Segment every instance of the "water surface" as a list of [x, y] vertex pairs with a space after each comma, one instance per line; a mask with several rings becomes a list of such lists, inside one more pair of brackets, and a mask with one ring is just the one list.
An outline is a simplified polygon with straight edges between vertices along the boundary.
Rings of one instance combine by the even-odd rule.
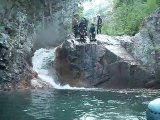
[[59, 90], [54, 89], [50, 90], [36, 90], [20, 91], [12, 92], [0, 93], [0, 120], [145, 120], [145, 112], [148, 102], [158, 97], [160, 97], [160, 93], [158, 91], [142, 90], [112, 90], [94, 89], [88, 90], [90, 89], [72, 90]]

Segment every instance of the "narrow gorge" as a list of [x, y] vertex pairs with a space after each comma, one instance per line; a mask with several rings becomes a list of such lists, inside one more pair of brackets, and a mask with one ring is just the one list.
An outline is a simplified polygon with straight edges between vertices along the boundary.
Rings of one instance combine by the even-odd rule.
[[[19, 1], [9, 1], [7, 5], [7, 1], [2, 1], [1, 8], [1, 14], [3, 17], [1, 20], [1, 90], [20, 89], [24, 89], [30, 87], [32, 82], [38, 84], [38, 79], [31, 81], [35, 76], [38, 77], [36, 69], [33, 71], [32, 57], [37, 49], [45, 48], [50, 53], [54, 48], [52, 56], [55, 56], [55, 59], [51, 59], [45, 64], [49, 64], [48, 69], [51, 78], [54, 83], [81, 87], [91, 87], [114, 88], [159, 88], [159, 32], [160, 26], [159, 22], [160, 10], [158, 9], [149, 17], [145, 19], [140, 29], [140, 32], [133, 36], [119, 36], [97, 35], [97, 43], [92, 43], [88, 42], [84, 44], [80, 44], [70, 33], [71, 29], [71, 23], [72, 15], [80, 10], [81, 2], [61, 1], [38, 1], [40, 2], [32, 1], [25, 2]], [[46, 79], [43, 84], [43, 79], [42, 77], [41, 86], [48, 83]], [[30, 6], [31, 6], [30, 10], [26, 11]]]
[[[138, 0], [136, 1], [130, 0], [44, 0], [0, 0], [0, 120], [146, 120], [147, 115], [152, 114], [148, 120], [159, 120], [159, 107], [156, 108], [157, 111], [151, 110], [152, 106], [148, 102], [160, 97], [159, 88], [160, 90], [160, 7], [160, 2], [155, 0]], [[79, 36], [75, 38], [73, 26], [73, 20], [76, 15], [78, 23], [85, 18], [89, 20], [88, 25], [88, 30], [86, 34], [85, 42], [81, 41]], [[92, 24], [98, 29], [97, 20], [97, 16], [102, 17], [102, 34], [96, 34], [95, 41], [90, 41], [90, 32], [89, 28]], [[160, 99], [156, 99], [157, 107]], [[155, 115], [157, 119], [150, 119]]]

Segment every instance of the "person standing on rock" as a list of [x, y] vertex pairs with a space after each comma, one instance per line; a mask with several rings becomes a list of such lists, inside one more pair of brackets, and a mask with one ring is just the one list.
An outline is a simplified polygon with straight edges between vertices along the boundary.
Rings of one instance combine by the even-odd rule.
[[75, 36], [76, 39], [79, 33], [78, 18], [77, 20], [76, 14], [75, 14], [72, 19], [72, 26], [73, 32]]
[[92, 23], [89, 31], [90, 35], [90, 42], [93, 41], [95, 41], [96, 33], [95, 25]]
[[83, 25], [79, 28], [80, 30], [80, 42], [86, 43], [84, 42], [86, 42], [85, 38], [86, 34], [86, 28], [85, 27], [87, 26]]
[[84, 42], [85, 44], [85, 36], [87, 36], [87, 30], [86, 26], [85, 19], [82, 19], [79, 25], [79, 30], [80, 38], [80, 42]]
[[81, 20], [79, 24], [79, 28], [83, 28], [86, 27], [85, 19], [84, 18], [82, 19]]
[[97, 34], [101, 33], [99, 34], [101, 34], [102, 23], [102, 19], [100, 15], [96, 16], [98, 17], [97, 24]]
[[86, 28], [86, 32], [88, 29], [88, 22], [89, 22], [84, 16], [83, 18]]

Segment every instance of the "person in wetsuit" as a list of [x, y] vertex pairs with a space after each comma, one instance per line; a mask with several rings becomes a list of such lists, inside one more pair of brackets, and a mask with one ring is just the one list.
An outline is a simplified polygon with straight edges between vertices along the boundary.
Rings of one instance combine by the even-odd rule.
[[83, 16], [84, 23], [86, 27], [86, 32], [88, 29], [88, 23], [89, 21], [84, 17]]
[[85, 41], [86, 31], [85, 25], [84, 25], [78, 29], [80, 29], [80, 42], [81, 42], [85, 43], [86, 39]]
[[76, 15], [74, 15], [72, 21], [72, 26], [73, 32], [75, 36], [76, 39], [79, 33], [78, 18], [77, 20]]
[[96, 33], [95, 25], [92, 23], [89, 31], [90, 35], [90, 42], [95, 41]]
[[85, 36], [87, 36], [87, 31], [86, 24], [84, 19], [82, 19], [79, 25], [79, 30], [80, 38], [80, 42], [84, 42], [85, 44]]
[[99, 34], [101, 34], [102, 23], [102, 19], [100, 15], [98, 15], [97, 26], [97, 34], [101, 33]]

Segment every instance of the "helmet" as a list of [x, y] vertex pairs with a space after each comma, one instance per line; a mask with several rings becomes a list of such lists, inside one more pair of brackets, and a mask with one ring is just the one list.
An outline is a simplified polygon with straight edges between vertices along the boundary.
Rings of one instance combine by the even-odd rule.
[[77, 16], [79, 14], [75, 12], [74, 11], [73, 16]]

